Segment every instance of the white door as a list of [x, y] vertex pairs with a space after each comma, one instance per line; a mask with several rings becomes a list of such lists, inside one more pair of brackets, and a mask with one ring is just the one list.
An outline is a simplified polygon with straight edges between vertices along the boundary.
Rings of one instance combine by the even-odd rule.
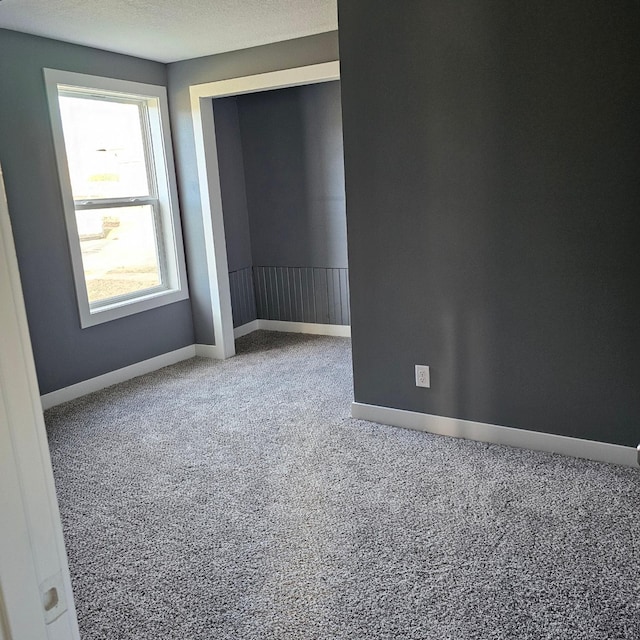
[[79, 635], [63, 538], [31, 346], [1, 170], [0, 171], [0, 640], [79, 640]]

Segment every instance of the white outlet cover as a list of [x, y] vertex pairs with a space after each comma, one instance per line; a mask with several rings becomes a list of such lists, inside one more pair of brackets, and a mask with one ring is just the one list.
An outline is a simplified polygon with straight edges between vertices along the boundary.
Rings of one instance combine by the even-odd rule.
[[415, 365], [415, 378], [416, 386], [426, 388], [430, 388], [430, 370], [429, 366], [423, 365]]

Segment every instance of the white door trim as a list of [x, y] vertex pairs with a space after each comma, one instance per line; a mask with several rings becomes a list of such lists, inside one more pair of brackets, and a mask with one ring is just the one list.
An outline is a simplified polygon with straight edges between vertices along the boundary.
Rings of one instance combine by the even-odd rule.
[[226, 246], [212, 99], [228, 96], [338, 80], [340, 76], [338, 60], [331, 62], [200, 84], [190, 86], [191, 106], [200, 192], [202, 216], [213, 321], [213, 328], [216, 345], [224, 358], [235, 356], [235, 349]]
[[[34, 640], [80, 640], [63, 537], [30, 339], [9, 215], [0, 170], [0, 485], [4, 488], [0, 493], [0, 541], [0, 605], [2, 612], [0, 623], [11, 639], [28, 638]], [[53, 585], [56, 589], [59, 605], [50, 607], [49, 614], [45, 612], [40, 591], [48, 591]]]

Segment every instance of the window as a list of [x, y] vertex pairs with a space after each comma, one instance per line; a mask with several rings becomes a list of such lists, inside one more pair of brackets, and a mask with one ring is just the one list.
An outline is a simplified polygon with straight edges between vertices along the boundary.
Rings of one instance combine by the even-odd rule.
[[184, 299], [188, 296], [169, 130], [166, 91], [163, 87], [45, 69], [45, 78], [81, 324], [86, 327]]

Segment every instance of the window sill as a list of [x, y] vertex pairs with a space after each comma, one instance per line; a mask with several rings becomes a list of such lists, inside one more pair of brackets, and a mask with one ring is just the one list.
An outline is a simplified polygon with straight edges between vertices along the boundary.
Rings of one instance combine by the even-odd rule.
[[87, 308], [80, 308], [80, 320], [82, 328], [86, 328], [153, 309], [180, 301], [188, 299], [189, 295], [186, 288], [178, 290], [167, 290], [155, 292], [126, 301], [119, 301], [113, 304], [101, 306], [93, 309]]

